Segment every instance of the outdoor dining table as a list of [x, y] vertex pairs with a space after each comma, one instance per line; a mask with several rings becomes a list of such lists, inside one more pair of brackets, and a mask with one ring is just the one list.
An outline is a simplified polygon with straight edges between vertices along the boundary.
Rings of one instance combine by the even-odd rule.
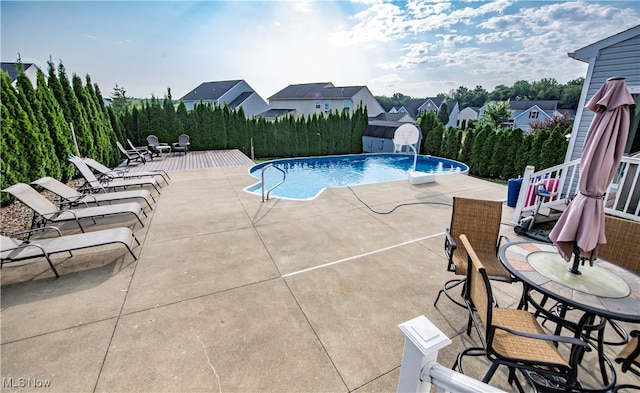
[[[593, 324], [597, 317], [601, 317], [602, 321], [611, 320], [640, 323], [640, 276], [633, 272], [615, 264], [601, 259], [596, 259], [593, 266], [583, 266], [578, 275], [569, 271], [571, 264], [566, 262], [553, 244], [538, 242], [524, 241], [508, 243], [502, 246], [499, 251], [499, 258], [507, 270], [523, 283], [523, 294], [518, 307], [524, 309], [531, 305], [541, 314], [558, 322], [556, 334], [564, 327], [574, 331], [575, 337], [583, 337], [595, 328]], [[560, 305], [562, 310], [573, 309], [583, 311], [578, 323], [563, 320], [564, 312], [560, 314], [560, 318], [545, 308], [546, 299], [553, 299]], [[608, 383], [605, 367], [605, 356], [602, 336], [598, 341], [598, 355], [604, 384]], [[533, 297], [532, 291], [543, 295], [543, 301], [537, 302]], [[604, 329], [604, 322], [598, 328]]]

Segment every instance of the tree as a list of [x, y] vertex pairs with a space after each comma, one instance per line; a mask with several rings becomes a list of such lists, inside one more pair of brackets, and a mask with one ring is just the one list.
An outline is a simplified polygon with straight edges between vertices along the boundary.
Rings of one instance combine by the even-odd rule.
[[535, 82], [531, 85], [531, 91], [532, 99], [539, 100], [559, 100], [560, 98], [562, 88], [555, 78], [544, 78], [539, 81]]
[[552, 118], [539, 121], [533, 121], [529, 123], [531, 133], [535, 133], [541, 130], [553, 130], [558, 126], [562, 133], [563, 131], [566, 135], [572, 127], [573, 123], [573, 117], [566, 111], [561, 114], [557, 114]]
[[530, 100], [532, 95], [531, 90], [531, 85], [528, 81], [524, 80], [519, 81], [515, 82], [511, 89], [509, 98], [515, 100]]
[[448, 106], [446, 102], [443, 102], [440, 107], [437, 114], [437, 119], [444, 125], [446, 125], [449, 121], [449, 113]]
[[504, 126], [512, 116], [512, 112], [509, 106], [509, 101], [501, 101], [496, 103], [485, 106], [484, 110], [479, 120], [480, 126], [489, 126], [495, 131], [503, 128]]
[[579, 102], [584, 83], [584, 79], [582, 77], [568, 82], [567, 83], [562, 90], [558, 104], [560, 108], [565, 109], [570, 109], [577, 110]]
[[119, 86], [116, 84], [110, 96], [112, 101], [111, 100], [111, 105], [113, 110], [118, 117], [124, 112], [127, 107], [128, 101], [124, 87]]

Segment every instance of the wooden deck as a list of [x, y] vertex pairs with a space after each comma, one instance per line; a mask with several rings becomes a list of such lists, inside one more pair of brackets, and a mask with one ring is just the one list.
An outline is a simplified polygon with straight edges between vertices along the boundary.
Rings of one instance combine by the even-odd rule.
[[162, 169], [166, 171], [189, 170], [196, 169], [216, 167], [252, 165], [256, 163], [239, 150], [234, 149], [232, 150], [196, 151], [191, 151], [186, 154], [178, 153], [170, 153], [164, 154], [160, 157], [155, 157], [151, 160], [147, 160], [146, 164], [131, 165], [129, 168], [131, 172]]

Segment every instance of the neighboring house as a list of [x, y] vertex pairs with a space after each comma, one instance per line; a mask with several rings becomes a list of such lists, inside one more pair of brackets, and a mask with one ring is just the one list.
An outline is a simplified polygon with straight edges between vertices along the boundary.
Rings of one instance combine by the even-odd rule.
[[369, 117], [375, 117], [385, 111], [366, 86], [358, 86], [336, 87], [330, 82], [324, 82], [322, 83], [314, 83], [290, 85], [268, 98], [269, 104], [269, 110], [287, 110], [299, 116], [306, 116], [314, 114], [328, 114], [333, 111], [341, 111], [345, 110], [351, 113], [361, 104], [365, 106]]
[[[512, 117], [508, 121], [510, 128], [513, 129], [519, 128], [525, 132], [530, 130], [529, 122], [545, 121], [543, 120], [551, 119], [556, 115], [561, 114], [557, 108], [558, 100], [511, 100], [509, 102], [512, 113]], [[480, 108], [478, 115], [478, 117], [481, 117], [486, 107], [490, 105], [494, 105], [496, 101], [490, 101]]]
[[[18, 73], [17, 63], [7, 62], [1, 62], [1, 69], [8, 74], [12, 82], [12, 85], [15, 86], [16, 82], [19, 72]], [[37, 72], [38, 68], [34, 63], [24, 63], [22, 64], [25, 74], [30, 80], [33, 86], [36, 87], [37, 76]]]
[[[422, 99], [412, 99], [407, 101], [404, 105], [399, 108], [392, 108], [391, 113], [405, 113], [412, 117], [415, 120], [419, 119], [425, 112], [429, 112], [437, 114], [441, 107], [446, 101], [444, 97], [429, 97]], [[447, 102], [447, 106], [449, 117], [449, 122], [445, 124], [445, 128], [450, 127], [456, 127], [458, 123], [458, 119], [460, 111], [458, 103], [454, 101], [455, 102]]]
[[460, 128], [465, 120], [468, 127], [469, 120], [477, 120], [479, 117], [480, 107], [468, 107], [463, 109], [462, 109], [459, 114], [457, 123], [456, 127]]
[[525, 132], [530, 130], [530, 122], [544, 121], [553, 118], [557, 113], [558, 115], [557, 108], [558, 100], [544, 100], [542, 101], [510, 101], [510, 108], [512, 111], [512, 129], [520, 128]]
[[227, 105], [231, 108], [236, 109], [242, 108], [247, 117], [252, 117], [269, 109], [266, 101], [255, 92], [245, 80], [231, 80], [229, 81], [204, 82], [181, 98], [185, 105], [187, 110], [192, 110], [196, 103], [210, 103], [214, 106], [218, 105], [221, 106]]
[[568, 54], [572, 58], [589, 64], [573, 127], [565, 162], [568, 162], [580, 157], [584, 143], [585, 137], [594, 115], [591, 111], [585, 108], [586, 103], [600, 88], [608, 78], [620, 76], [626, 78], [626, 84], [635, 101], [635, 113], [631, 113], [632, 119], [625, 154], [637, 153], [640, 149], [640, 134], [638, 127], [640, 116], [640, 25], [609, 37]]

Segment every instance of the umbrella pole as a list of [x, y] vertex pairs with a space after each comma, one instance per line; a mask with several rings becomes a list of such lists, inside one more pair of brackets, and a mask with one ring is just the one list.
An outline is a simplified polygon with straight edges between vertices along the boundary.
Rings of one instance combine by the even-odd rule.
[[573, 251], [574, 257], [573, 262], [571, 268], [568, 269], [571, 273], [580, 275], [581, 273], [578, 269], [581, 260], [584, 264], [584, 260], [585, 259], [580, 256], [580, 250], [576, 243], [575, 245], [574, 243], [574, 247]]

